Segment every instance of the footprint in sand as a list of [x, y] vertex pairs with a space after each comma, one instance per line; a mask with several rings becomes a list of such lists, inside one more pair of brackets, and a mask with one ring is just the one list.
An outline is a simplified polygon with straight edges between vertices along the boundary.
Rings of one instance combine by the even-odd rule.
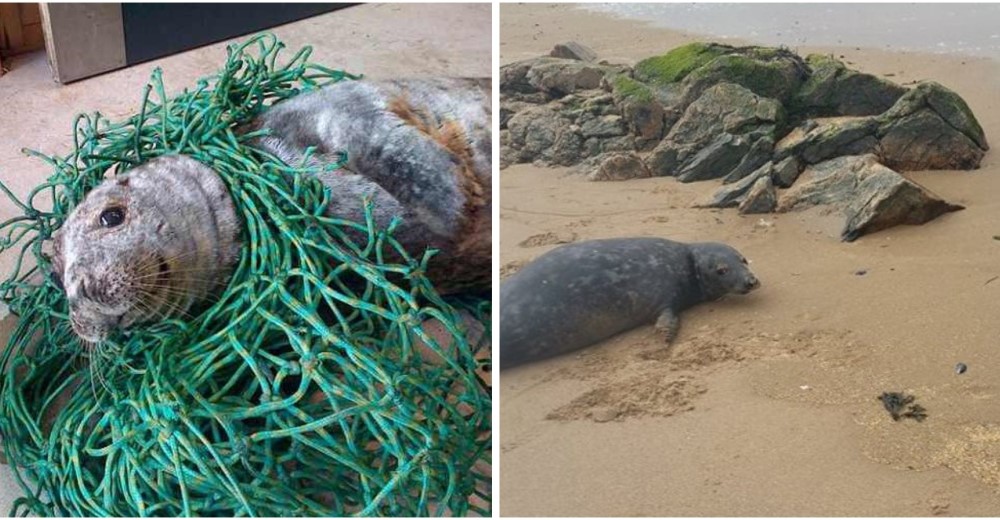
[[516, 260], [507, 263], [500, 267], [500, 277], [501, 279], [505, 278], [514, 274], [526, 265], [529, 262], [525, 260]]
[[576, 233], [570, 232], [547, 232], [540, 234], [532, 235], [518, 244], [522, 248], [536, 247], [550, 245], [570, 243], [576, 241], [577, 237]]
[[632, 418], [647, 417], [667, 417], [694, 409], [694, 401], [707, 391], [707, 387], [688, 376], [675, 377], [669, 374], [652, 373], [638, 374], [626, 380], [615, 381], [602, 385], [579, 396], [569, 403], [554, 410], [545, 416], [547, 420], [564, 421], [587, 419], [597, 422], [621, 421]]

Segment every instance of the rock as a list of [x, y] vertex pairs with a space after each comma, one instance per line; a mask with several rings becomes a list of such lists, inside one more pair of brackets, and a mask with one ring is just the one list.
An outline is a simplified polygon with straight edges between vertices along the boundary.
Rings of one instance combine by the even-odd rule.
[[510, 165], [519, 162], [520, 156], [519, 152], [510, 145], [510, 131], [505, 129], [500, 131], [500, 156], [499, 165], [501, 169], [507, 168]]
[[769, 175], [763, 175], [758, 178], [751, 187], [739, 205], [739, 212], [742, 214], [751, 214], [770, 213], [777, 207], [777, 196], [776, 191]]
[[919, 85], [900, 98], [894, 106], [878, 117], [880, 144], [880, 156], [886, 165], [906, 171], [934, 169], [973, 169], [978, 168], [982, 158], [989, 147], [982, 129], [967, 105], [957, 94], [936, 83], [928, 82]]
[[841, 117], [809, 121], [791, 132], [776, 145], [774, 156], [779, 159], [794, 156], [810, 165], [838, 156], [853, 155], [877, 152], [887, 166], [907, 171], [931, 169], [976, 169], [988, 147], [981, 128], [961, 98], [936, 83], [924, 83], [903, 95], [891, 108], [878, 116], [858, 117]]
[[738, 85], [727, 83], [721, 83], [705, 91], [699, 99], [689, 105], [680, 119], [647, 159], [647, 163], [655, 175], [676, 175], [683, 180], [699, 180], [723, 177], [739, 165], [744, 156], [750, 149], [750, 143], [756, 143], [761, 137], [772, 136], [777, 125], [783, 116], [783, 109], [776, 101], [761, 97]]
[[872, 175], [862, 181], [858, 186], [858, 192], [846, 210], [847, 220], [841, 235], [843, 240], [852, 241], [861, 236], [902, 224], [918, 225], [934, 219], [945, 213], [965, 209], [960, 205], [949, 204], [924, 188], [893, 171], [883, 167], [884, 171]]
[[737, 84], [764, 98], [770, 98], [783, 102], [789, 101], [808, 76], [808, 68], [802, 58], [787, 50], [783, 49], [760, 47], [741, 47], [716, 58], [691, 72], [684, 78], [685, 92], [681, 104], [685, 106], [699, 97], [706, 90], [719, 83], [726, 82]]
[[763, 47], [736, 47], [714, 43], [697, 42], [676, 48], [662, 55], [641, 60], [634, 68], [635, 79], [653, 85], [661, 86], [684, 81], [688, 103], [700, 97], [703, 91], [720, 82], [736, 83], [762, 96], [784, 100], [790, 98], [807, 76], [809, 69], [801, 58], [788, 50]]
[[808, 164], [814, 164], [837, 156], [862, 154], [872, 152], [877, 148], [876, 132], [879, 124], [874, 117], [839, 117], [826, 119], [808, 121], [788, 134], [775, 146], [774, 157], [778, 160], [793, 156]]
[[654, 96], [649, 87], [624, 75], [618, 75], [611, 81], [612, 89], [616, 104], [621, 107], [621, 112], [632, 134], [636, 136], [637, 145], [641, 148], [646, 148], [653, 145], [661, 139], [665, 131], [665, 114], [663, 106]]
[[841, 62], [830, 56], [814, 54], [805, 59], [812, 72], [791, 101], [791, 111], [802, 117], [863, 116], [878, 115], [889, 109], [906, 92], [905, 88], [873, 75], [849, 69]]
[[721, 83], [706, 90], [695, 102], [688, 106], [681, 118], [664, 139], [686, 144], [704, 144], [712, 141], [722, 132], [737, 134], [749, 133], [755, 131], [762, 135], [768, 135], [783, 117], [783, 109], [777, 101], [759, 96], [745, 88], [731, 83]]
[[939, 116], [953, 128], [965, 135], [984, 151], [989, 149], [984, 132], [968, 106], [963, 99], [954, 92], [935, 82], [922, 82], [899, 99], [896, 104], [880, 116], [880, 120], [895, 120], [923, 109], [929, 109]]
[[690, 182], [718, 178], [723, 176], [737, 166], [750, 148], [750, 142], [744, 137], [723, 132], [717, 139], [694, 154], [678, 173], [676, 177], [680, 182]]
[[848, 156], [832, 159], [807, 168], [801, 175], [795, 186], [785, 192], [779, 203], [778, 211], [796, 210], [817, 205], [833, 205], [843, 208], [853, 196], [859, 180], [870, 174], [873, 167], [880, 166], [871, 154], [862, 156]]
[[570, 41], [564, 44], [557, 44], [549, 54], [552, 57], [577, 60], [588, 62], [594, 62], [597, 58], [597, 54], [591, 49], [579, 43]]
[[725, 183], [735, 183], [770, 163], [772, 189], [791, 187], [804, 167], [839, 157], [876, 153], [884, 165], [900, 170], [977, 168], [988, 147], [984, 133], [966, 104], [957, 94], [935, 83], [923, 83], [909, 91], [882, 78], [852, 70], [831, 57], [812, 55], [806, 61], [786, 49], [729, 46], [711, 43], [690, 44], [639, 62], [635, 68], [594, 62], [592, 51], [574, 42], [555, 47], [553, 54], [505, 65], [500, 72], [501, 166], [527, 161], [545, 165], [574, 165], [609, 152], [649, 152], [643, 164], [654, 175], [672, 175], [685, 182], [723, 177]]
[[500, 93], [511, 98], [523, 100], [525, 95], [541, 93], [551, 99], [562, 97], [580, 90], [598, 89], [601, 85], [605, 75], [612, 75], [629, 72], [629, 67], [620, 65], [603, 65], [568, 59], [548, 57], [538, 57], [509, 64], [502, 66], [500, 72]]
[[691, 72], [733, 49], [729, 46], [710, 43], [697, 42], [675, 48], [665, 54], [644, 59], [637, 63], [634, 69], [636, 79], [643, 82], [653, 84], [667, 84], [681, 81]]
[[615, 101], [613, 96], [601, 90], [585, 91], [578, 93], [582, 100], [580, 104], [581, 110], [598, 115], [620, 115], [620, 111], [615, 105]]
[[513, 95], [520, 94], [530, 94], [538, 91], [527, 79], [527, 73], [535, 63], [544, 58], [533, 58], [535, 59], [524, 60], [508, 64], [500, 67], [499, 84], [501, 94]]
[[510, 157], [516, 162], [527, 162], [540, 161], [544, 164], [563, 165], [573, 165], [580, 161], [583, 144], [583, 139], [571, 122], [546, 105], [526, 109], [515, 114], [508, 120], [509, 146], [517, 152]]
[[666, 140], [658, 144], [646, 158], [645, 162], [647, 166], [654, 175], [665, 176], [674, 175], [679, 164], [681, 151], [675, 143]]
[[774, 165], [772, 175], [771, 173], [772, 180], [777, 187], [782, 188], [787, 188], [791, 187], [798, 177], [801, 172], [801, 165], [797, 158], [789, 156]]
[[861, 236], [901, 224], [922, 224], [945, 213], [962, 209], [959, 205], [950, 204], [880, 163], [874, 155], [840, 157], [810, 167], [802, 175], [802, 179], [781, 198], [778, 211], [787, 211], [817, 205], [832, 205], [842, 210], [846, 219], [841, 235], [843, 240], [852, 241]]
[[550, 61], [536, 63], [526, 74], [527, 81], [538, 90], [546, 93], [553, 97], [560, 97], [581, 90], [598, 89], [601, 85], [605, 75], [618, 74], [628, 69], [624, 67], [599, 65], [573, 60], [549, 58]]
[[507, 128], [507, 124], [510, 118], [515, 114], [520, 111], [537, 105], [528, 102], [509, 100], [501, 100], [500, 107], [500, 128], [503, 129]]
[[587, 179], [591, 181], [615, 181], [651, 177], [652, 173], [638, 155], [633, 152], [610, 152], [588, 160], [586, 167], [581, 167], [586, 173]]
[[587, 152], [587, 157], [592, 157], [606, 152], [623, 151], [632, 151], [636, 149], [635, 139], [632, 136], [626, 135], [625, 136], [606, 138], [594, 138], [588, 139], [585, 143], [585, 148]]
[[623, 124], [621, 116], [615, 115], [607, 115], [590, 119], [581, 125], [581, 134], [584, 138], [591, 137], [612, 137], [625, 135], [626, 131]]
[[773, 139], [770, 135], [765, 135], [752, 144], [748, 151], [738, 165], [723, 178], [723, 183], [731, 183], [740, 180], [756, 170], [771, 160], [774, 143]]
[[738, 206], [757, 181], [765, 177], [771, 177], [773, 170], [773, 164], [768, 162], [755, 171], [736, 182], [729, 184], [725, 184], [716, 191], [709, 200], [697, 204], [693, 207], [708, 208], [721, 208], [734, 207]]

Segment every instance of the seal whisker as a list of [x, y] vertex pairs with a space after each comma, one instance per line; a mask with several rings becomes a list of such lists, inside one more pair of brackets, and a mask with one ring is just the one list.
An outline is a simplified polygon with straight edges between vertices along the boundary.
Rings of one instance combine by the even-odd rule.
[[[162, 299], [162, 304], [168, 307], [168, 312], [164, 313], [160, 313], [160, 317], [169, 317], [174, 312], [179, 312], [184, 318], [191, 319], [195, 317], [188, 312], [178, 303], [172, 302], [170, 298], [171, 294], [166, 294], [167, 298]], [[148, 297], [152, 297], [153, 295], [146, 291], [140, 291], [140, 294], [144, 294]]]
[[129, 304], [135, 306], [143, 313], [149, 315], [149, 319], [161, 319], [169, 317], [169, 313], [162, 310], [162, 304], [154, 304], [154, 302], [148, 300], [155, 299], [150, 295], [139, 291], [136, 298], [129, 299]]
[[[138, 262], [135, 266], [137, 271], [141, 272], [151, 268], [158, 268], [161, 264], [188, 258], [199, 255], [203, 251], [194, 250], [167, 257], [155, 255], [147, 257], [145, 261]], [[211, 271], [215, 269], [207, 269]]]
[[[132, 285], [136, 290], [145, 292], [148, 296], [153, 297], [160, 294], [177, 298], [182, 299], [190, 298], [192, 295], [189, 291], [185, 291], [174, 287], [158, 285]], [[215, 303], [219, 301], [221, 296], [213, 294], [200, 295], [199, 299]]]
[[[219, 279], [185, 276], [182, 278], [186, 281], [208, 283], [215, 284], [219, 283]], [[160, 273], [153, 273], [151, 274], [143, 275], [132, 278], [132, 280], [147, 280], [151, 279], [158, 280], [164, 276]], [[214, 271], [214, 270], [197, 271], [194, 270], [190, 271], [170, 271], [170, 274], [179, 274], [196, 273]]]
[[162, 313], [157, 312], [150, 304], [144, 300], [138, 299], [133, 299], [129, 304], [136, 306], [140, 312], [153, 316], [155, 318], [162, 318]]

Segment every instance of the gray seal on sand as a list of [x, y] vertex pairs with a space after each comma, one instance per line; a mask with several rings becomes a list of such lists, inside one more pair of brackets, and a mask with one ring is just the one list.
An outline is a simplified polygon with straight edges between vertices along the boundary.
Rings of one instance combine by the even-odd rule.
[[559, 247], [540, 256], [501, 284], [499, 301], [500, 311], [499, 365], [501, 370], [525, 363], [575, 351], [641, 325], [653, 323], [668, 345], [678, 333], [680, 312], [697, 304], [718, 299], [728, 294], [746, 294], [760, 286], [743, 256], [729, 245], [711, 242], [687, 244], [659, 238], [616, 238], [580, 242]]
[[[317, 175], [332, 192], [327, 215], [364, 223], [364, 198], [372, 200], [375, 224], [385, 228], [395, 216], [402, 220], [393, 237], [417, 259], [429, 247], [440, 251], [429, 263], [427, 275], [441, 293], [489, 290], [491, 282], [491, 80], [483, 79], [428, 78], [384, 81], [345, 81], [279, 102], [236, 132], [241, 133], [267, 129], [267, 135], [253, 139], [249, 144], [295, 166], [301, 163], [309, 146], [317, 153], [309, 159], [319, 165], [341, 161], [347, 152], [347, 167]], [[52, 273], [68, 295], [71, 325], [78, 336], [95, 344], [104, 340], [110, 331], [187, 313], [196, 304], [224, 288], [240, 255], [242, 225], [225, 184], [213, 169], [186, 155], [163, 155], [135, 167], [96, 186], [72, 212], [53, 238]]]

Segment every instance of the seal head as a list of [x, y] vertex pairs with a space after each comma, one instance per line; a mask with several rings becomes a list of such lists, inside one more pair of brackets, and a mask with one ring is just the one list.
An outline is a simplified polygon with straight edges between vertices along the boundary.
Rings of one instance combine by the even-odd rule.
[[240, 225], [227, 189], [214, 170], [189, 157], [172, 155], [159, 157], [99, 185], [72, 211], [54, 239], [53, 273], [64, 289], [68, 298], [72, 328], [84, 340], [97, 343], [103, 341], [114, 328], [126, 328], [134, 324], [185, 314], [194, 303], [211, 295], [224, 285], [238, 257]]
[[747, 259], [735, 249], [725, 244], [712, 242], [689, 244], [691, 254], [696, 267], [696, 273], [701, 289], [702, 301], [714, 301], [728, 294], [747, 294], [760, 286], [760, 282], [750, 270]]

